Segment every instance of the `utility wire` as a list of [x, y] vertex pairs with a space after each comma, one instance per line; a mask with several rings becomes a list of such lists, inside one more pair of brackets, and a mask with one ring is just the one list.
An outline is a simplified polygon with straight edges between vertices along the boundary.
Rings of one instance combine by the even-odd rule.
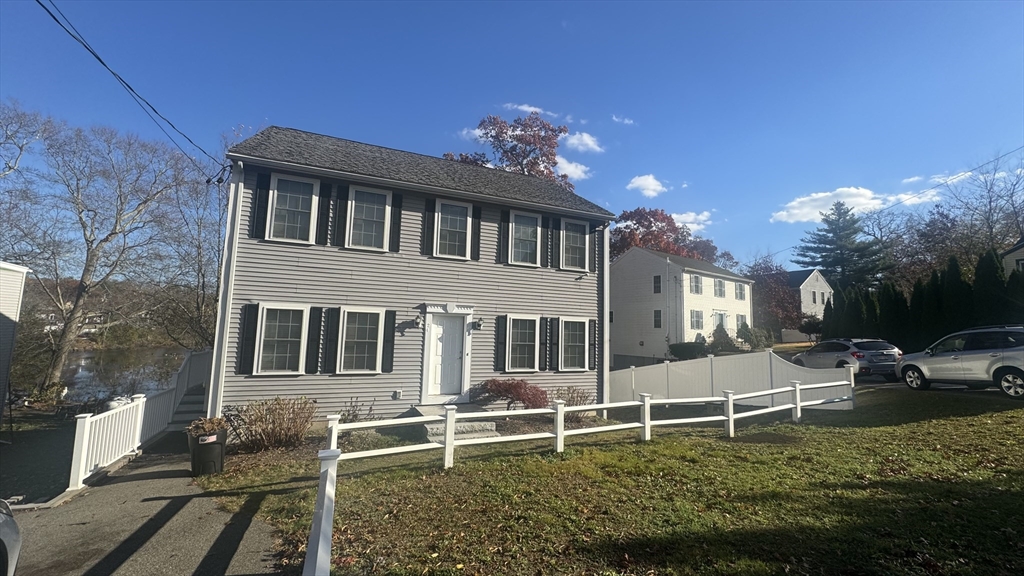
[[56, 5], [53, 0], [49, 0], [51, 5], [64, 20], [63, 22], [40, 0], [35, 0], [40, 7], [70, 36], [91, 54], [118, 82], [173, 144], [205, 175], [205, 170], [197, 163], [167, 131], [156, 117], [158, 117], [190, 144], [222, 168], [215, 178], [220, 178], [227, 166], [210, 154], [179, 129], [105, 62], [101, 56], [95, 51], [71, 22]]

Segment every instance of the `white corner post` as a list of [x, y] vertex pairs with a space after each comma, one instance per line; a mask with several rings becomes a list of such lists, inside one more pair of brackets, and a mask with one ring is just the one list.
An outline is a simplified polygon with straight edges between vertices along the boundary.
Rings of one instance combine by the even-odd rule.
[[336, 491], [337, 465], [341, 454], [341, 450], [322, 450], [317, 454], [320, 461], [320, 475], [319, 484], [308, 545], [302, 572], [302, 576], [329, 576], [331, 565], [333, 525]]
[[454, 458], [456, 422], [456, 414], [457, 406], [445, 405], [444, 408], [445, 412], [444, 416], [445, 420], [444, 437], [444, 469], [452, 468], [454, 464]]
[[134, 450], [138, 450], [142, 442], [142, 435], [144, 422], [146, 397], [144, 394], [137, 394], [132, 396], [132, 402], [135, 407], [136, 422], [135, 423]]
[[643, 426], [641, 429], [641, 441], [647, 441], [651, 440], [651, 403], [652, 395], [647, 393], [640, 394], [642, 404], [640, 408], [641, 411], [640, 416], [641, 423]]
[[665, 371], [665, 380], [666, 394], [665, 398], [668, 399], [672, 397], [670, 391], [670, 361], [666, 360], [664, 361]]
[[630, 366], [631, 387], [632, 399], [635, 400], [637, 399], [635, 387], [635, 366]]
[[794, 423], [799, 423], [802, 418], [801, 393], [801, 382], [796, 380], [789, 382], [793, 388], [793, 392], [792, 392], [794, 408], [792, 410], [792, 419]]
[[89, 444], [89, 440], [91, 429], [91, 420], [92, 414], [81, 414], [76, 416], [76, 428], [71, 469], [68, 489], [72, 490], [76, 489], [80, 489], [84, 487], [84, 480], [87, 475], [87, 456], [86, 451]]
[[732, 438], [735, 436], [734, 403], [734, 392], [729, 390], [724, 390], [723, 393], [726, 399], [725, 406], [725, 414], [726, 420], [725, 425], [725, 429], [727, 437]]
[[714, 356], [713, 354], [708, 354], [707, 356], [709, 360], [710, 387], [709, 396], [715, 396], [715, 387], [714, 366], [713, 362]]
[[554, 421], [555, 427], [555, 447], [556, 453], [562, 453], [564, 450], [564, 430], [565, 400], [555, 400], [553, 403], [553, 408], [555, 411], [555, 417]]
[[850, 389], [851, 405], [856, 408], [855, 391], [855, 376], [856, 372], [855, 367], [851, 365], [847, 365], [846, 368], [847, 372], [847, 376], [849, 383]]
[[333, 450], [337, 449], [338, 441], [338, 426], [340, 422], [340, 415], [329, 415], [327, 418], [327, 433], [328, 449]]

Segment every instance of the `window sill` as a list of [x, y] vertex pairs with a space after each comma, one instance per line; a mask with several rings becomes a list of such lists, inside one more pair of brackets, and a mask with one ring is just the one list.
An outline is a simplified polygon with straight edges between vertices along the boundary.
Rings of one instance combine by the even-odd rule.
[[381, 371], [354, 370], [344, 370], [343, 371], [339, 371], [334, 374], [336, 376], [364, 375], [374, 375], [381, 374]]
[[564, 368], [557, 370], [557, 372], [583, 373], [590, 371], [586, 368]]
[[438, 254], [434, 253], [433, 258], [446, 260], [461, 261], [470, 261], [470, 258], [468, 256], [446, 255]]
[[345, 244], [344, 249], [376, 253], [388, 253], [389, 251], [387, 247], [383, 248], [380, 248], [368, 246], [358, 246]]
[[295, 239], [275, 238], [264, 238], [263, 241], [271, 243], [277, 243], [282, 244], [293, 245], [310, 246], [315, 245], [315, 241], [299, 240]]
[[540, 371], [536, 369], [535, 369], [507, 369], [503, 372], [508, 373], [536, 373]]
[[560, 267], [559, 270], [569, 272], [576, 273], [589, 272], [589, 269], [585, 268]]
[[513, 262], [511, 261], [506, 264], [513, 266], [521, 267], [526, 268], [540, 268], [539, 264], [530, 263], [526, 262]]
[[254, 372], [251, 376], [293, 376], [293, 377], [305, 375], [304, 372], [298, 371], [275, 371], [271, 372], [267, 371], [261, 371], [259, 372]]

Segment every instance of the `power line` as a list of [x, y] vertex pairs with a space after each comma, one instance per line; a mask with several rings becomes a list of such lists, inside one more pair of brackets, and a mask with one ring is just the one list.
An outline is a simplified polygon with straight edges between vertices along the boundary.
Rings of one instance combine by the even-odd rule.
[[[84, 48], [112, 75], [164, 134], [204, 175], [206, 171], [198, 164], [166, 130], [156, 117], [160, 118], [168, 126], [214, 162], [222, 168], [215, 178], [220, 178], [224, 171], [226, 165], [210, 154], [179, 129], [105, 62], [101, 56], [95, 51], [71, 22], [56, 5], [53, 0], [48, 1], [64, 20], [63, 22], [40, 0], [35, 0], [38, 5], [70, 36]], [[213, 180], [209, 176], [208, 181]]]

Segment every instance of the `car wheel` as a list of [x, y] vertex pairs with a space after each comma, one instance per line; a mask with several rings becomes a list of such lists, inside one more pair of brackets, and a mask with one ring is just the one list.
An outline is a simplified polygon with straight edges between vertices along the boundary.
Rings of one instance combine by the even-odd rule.
[[996, 383], [1001, 390], [1007, 395], [1015, 399], [1024, 399], [1024, 372], [1017, 370], [1011, 369], [996, 375]]
[[920, 370], [920, 369], [915, 366], [911, 366], [904, 369], [903, 376], [903, 380], [908, 387], [914, 390], [926, 390], [930, 387], [930, 383]]

